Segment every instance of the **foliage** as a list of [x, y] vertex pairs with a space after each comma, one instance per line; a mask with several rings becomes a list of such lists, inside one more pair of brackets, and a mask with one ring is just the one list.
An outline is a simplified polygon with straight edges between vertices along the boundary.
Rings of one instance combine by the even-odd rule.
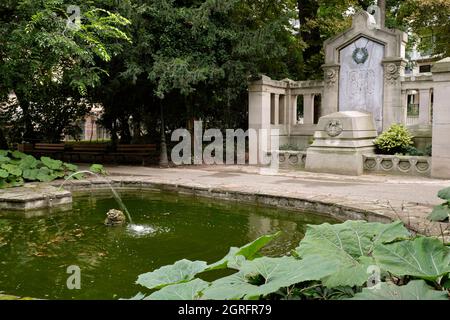
[[[139, 276], [138, 283], [152, 290], [150, 295], [141, 293], [131, 299], [169, 300], [226, 299], [366, 299], [431, 300], [448, 299], [448, 293], [445, 288], [450, 274], [450, 248], [433, 238], [411, 236], [400, 221], [390, 224], [370, 223], [359, 221], [349, 221], [336, 225], [325, 224], [317, 226], [309, 226], [305, 236], [291, 256], [274, 257], [260, 257], [255, 255], [267, 241], [275, 236], [268, 236], [258, 239], [246, 246], [244, 251], [235, 248], [223, 259], [210, 265], [201, 261], [192, 262], [184, 260], [149, 273]], [[202, 279], [202, 275], [211, 270], [228, 270], [235, 270], [234, 274], [209, 282]], [[379, 283], [373, 283], [373, 269], [379, 269]]]
[[446, 202], [442, 204], [434, 207], [433, 211], [429, 217], [430, 220], [433, 221], [439, 222], [448, 221], [450, 217], [450, 188], [447, 188], [440, 191], [439, 190], [438, 197]]
[[108, 175], [108, 174], [106, 170], [103, 165], [99, 164], [92, 164], [89, 169], [89, 171], [90, 171], [97, 174], [104, 175]]
[[374, 142], [378, 152], [382, 154], [388, 154], [393, 155], [406, 153], [413, 144], [413, 137], [406, 127], [401, 124], [393, 124], [389, 129], [381, 134]]
[[49, 182], [59, 178], [67, 177], [79, 170], [77, 166], [63, 162], [59, 160], [54, 160], [47, 157], [41, 157], [39, 161], [35, 157], [16, 151], [0, 150], [0, 188], [18, 187], [24, 185], [25, 182], [32, 182], [36, 181], [43, 182]]
[[[17, 123], [11, 123], [20, 128], [25, 140], [35, 140], [34, 132], [43, 122], [36, 123], [42, 113], [58, 128], [57, 133], [61, 134], [60, 125], [67, 125], [70, 114], [57, 108], [74, 105], [79, 101], [80, 96], [86, 96], [88, 89], [100, 84], [100, 77], [106, 71], [98, 66], [98, 61], [110, 61], [113, 55], [120, 51], [121, 43], [131, 40], [121, 29], [131, 23], [118, 14], [105, 10], [109, 5], [113, 5], [114, 1], [102, 0], [85, 1], [47, 0], [40, 1], [28, 0], [0, 2], [1, 23], [0, 33], [0, 96], [14, 93], [17, 98], [17, 104], [20, 108]], [[81, 23], [75, 28], [68, 28], [69, 17], [68, 6], [79, 5], [82, 16]], [[7, 106], [8, 111], [17, 111], [16, 103]], [[61, 115], [60, 124], [51, 118], [59, 116], [57, 110]], [[47, 128], [52, 128], [47, 122]]]

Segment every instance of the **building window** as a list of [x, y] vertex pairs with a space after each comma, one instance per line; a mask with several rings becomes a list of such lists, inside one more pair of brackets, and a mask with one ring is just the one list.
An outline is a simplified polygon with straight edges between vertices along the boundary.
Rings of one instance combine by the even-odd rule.
[[422, 73], [426, 73], [431, 72], [431, 65], [423, 65], [419, 67], [419, 72]]

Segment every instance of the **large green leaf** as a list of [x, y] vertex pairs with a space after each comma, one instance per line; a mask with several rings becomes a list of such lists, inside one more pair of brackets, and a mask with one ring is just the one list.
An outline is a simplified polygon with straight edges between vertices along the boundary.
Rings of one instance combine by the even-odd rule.
[[449, 202], [450, 202], [450, 187], [439, 191], [438, 196], [440, 198]]
[[39, 169], [24, 169], [23, 172], [23, 178], [30, 181], [34, 181], [37, 180], [37, 177], [40, 171]]
[[229, 252], [224, 258], [219, 261], [208, 266], [207, 271], [223, 269], [230, 268], [238, 270], [243, 261], [248, 260], [252, 260], [260, 256], [258, 253], [265, 246], [269, 243], [276, 238], [280, 236], [281, 232], [277, 233], [272, 235], [266, 235], [259, 238], [250, 243], [243, 246], [239, 248], [235, 247], [232, 247]]
[[207, 263], [203, 261], [197, 261], [181, 260], [172, 265], [162, 267], [152, 272], [147, 273], [139, 275], [138, 279], [136, 283], [150, 289], [159, 289], [169, 285], [171, 285], [191, 281], [197, 274], [202, 272], [207, 269]]
[[338, 225], [323, 224], [318, 226], [309, 226], [305, 236], [296, 250], [300, 257], [305, 259], [313, 255], [318, 261], [318, 265], [332, 261], [335, 268], [329, 275], [321, 279], [325, 286], [329, 287], [348, 286], [359, 286], [364, 284], [368, 278], [367, 268], [375, 263], [371, 257], [375, 245], [386, 242], [390, 242], [400, 238], [409, 236], [409, 232], [400, 221], [391, 224], [369, 223], [362, 221], [348, 221]]
[[36, 177], [36, 179], [42, 182], [48, 182], [52, 181], [56, 179], [56, 176], [54, 175], [53, 174], [52, 170], [51, 170], [46, 167], [41, 167], [43, 168], [40, 168], [38, 173]]
[[41, 157], [40, 159], [44, 165], [53, 170], [61, 170], [63, 165], [63, 162], [59, 160], [54, 160], [48, 157]]
[[19, 167], [25, 170], [26, 169], [33, 169], [37, 167], [39, 163], [39, 161], [35, 158], [33, 156], [29, 155], [21, 159], [19, 163]]
[[18, 159], [23, 159], [27, 157], [28, 155], [25, 154], [21, 152], [17, 151], [14, 151], [11, 153], [13, 158]]
[[3, 164], [2, 163], [1, 168], [5, 170], [11, 175], [16, 176], [18, 177], [22, 175], [22, 169], [16, 165], [10, 164]]
[[204, 298], [214, 300], [255, 299], [266, 296], [277, 291], [282, 288], [288, 287], [295, 284], [307, 281], [318, 280], [330, 273], [334, 266], [332, 261], [325, 262], [321, 265], [317, 264], [318, 261], [313, 257], [303, 260], [285, 256], [280, 258], [267, 258], [269, 257], [258, 258], [252, 261], [244, 261], [239, 272], [230, 276], [215, 281], [203, 292]]
[[0, 156], [0, 164], [5, 163], [9, 163], [11, 159], [8, 157], [1, 155]]
[[390, 244], [378, 244], [375, 248], [374, 253], [374, 257], [378, 265], [384, 270], [398, 276], [411, 276], [421, 278], [427, 280], [435, 280], [444, 275], [450, 272], [450, 248], [444, 246], [440, 240], [431, 238], [420, 237], [413, 240], [403, 241]]
[[144, 300], [199, 300], [201, 297], [201, 292], [207, 288], [210, 284], [200, 279], [195, 279], [189, 282], [183, 283], [167, 286], [145, 298]]
[[9, 152], [8, 150], [0, 150], [0, 157], [3, 156], [4, 157], [8, 156]]
[[381, 287], [379, 289], [375, 288], [371, 289], [365, 287], [362, 292], [357, 294], [350, 300], [448, 300], [448, 294], [444, 291], [436, 291], [431, 288], [422, 280], [418, 280], [412, 281], [406, 286], [398, 286], [388, 283], [380, 283]]
[[78, 171], [78, 167], [79, 166], [68, 163], [64, 163], [64, 167], [69, 171], [72, 172], [76, 172]]
[[8, 171], [4, 170], [5, 169], [0, 169], [0, 178], [8, 178], [9, 174]]
[[450, 207], [446, 204], [442, 204], [444, 205], [439, 205], [434, 207], [432, 212], [428, 218], [430, 220], [436, 222], [441, 222], [446, 220], [449, 219], [450, 211]]

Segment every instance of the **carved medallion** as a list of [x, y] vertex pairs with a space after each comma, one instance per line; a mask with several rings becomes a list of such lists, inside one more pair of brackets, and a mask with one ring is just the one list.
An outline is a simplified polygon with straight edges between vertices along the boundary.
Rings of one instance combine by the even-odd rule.
[[353, 52], [352, 57], [354, 61], [358, 64], [364, 64], [367, 60], [369, 56], [369, 52], [368, 52], [367, 48], [356, 48]]
[[340, 135], [343, 131], [343, 125], [340, 120], [331, 120], [326, 124], [325, 129], [325, 130], [330, 137], [336, 137]]

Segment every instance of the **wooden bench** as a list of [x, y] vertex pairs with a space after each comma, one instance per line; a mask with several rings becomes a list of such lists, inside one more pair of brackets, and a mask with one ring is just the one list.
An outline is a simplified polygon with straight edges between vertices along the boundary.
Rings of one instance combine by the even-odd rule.
[[121, 157], [121, 160], [125, 162], [131, 158], [135, 158], [142, 159], [142, 164], [145, 165], [146, 159], [156, 154], [157, 148], [156, 144], [134, 144], [128, 145], [118, 144], [116, 150], [116, 151], [112, 153], [116, 159]]
[[82, 161], [82, 156], [86, 156], [96, 161], [97, 157], [101, 158], [103, 162], [108, 150], [108, 144], [84, 144], [80, 143], [78, 144], [66, 145], [67, 152], [64, 153], [69, 157], [70, 161], [72, 161], [74, 155], [77, 157], [78, 161]]
[[40, 143], [36, 143], [30, 153], [38, 157], [45, 156], [49, 156], [62, 158], [63, 153], [64, 155], [65, 145], [63, 144], [54, 144]]

